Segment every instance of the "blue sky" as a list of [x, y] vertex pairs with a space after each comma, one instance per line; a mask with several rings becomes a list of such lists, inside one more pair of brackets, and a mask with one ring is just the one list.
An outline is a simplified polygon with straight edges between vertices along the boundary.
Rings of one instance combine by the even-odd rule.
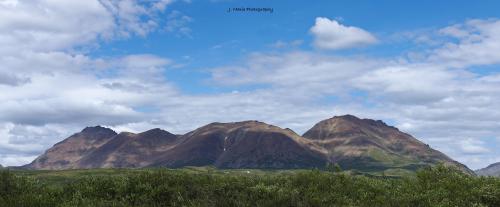
[[[210, 1], [184, 0], [87, 0], [75, 1], [53, 0], [0, 0], [0, 95], [0, 165], [18, 165], [27, 163], [55, 143], [89, 125], [104, 125], [119, 131], [137, 132], [156, 127], [176, 133], [184, 133], [210, 122], [228, 122], [252, 119], [290, 128], [301, 134], [318, 121], [337, 115], [352, 114], [364, 118], [380, 119], [405, 131], [474, 169], [500, 161], [500, 111], [500, 24], [497, 1], [482, 1], [478, 4], [467, 1], [286, 1], [244, 1], [216, 0]], [[272, 8], [274, 12], [226, 12], [231, 8]]]
[[[140, 53], [147, 53], [170, 58], [183, 65], [182, 70], [168, 70], [166, 76], [182, 90], [187, 93], [222, 92], [224, 88], [203, 84], [203, 80], [207, 78], [207, 73], [204, 69], [238, 62], [250, 53], [258, 51], [270, 51], [279, 52], [285, 49], [276, 49], [271, 46], [278, 41], [291, 42], [299, 39], [303, 43], [293, 49], [308, 51], [316, 51], [311, 45], [312, 37], [308, 31], [316, 17], [325, 17], [338, 20], [347, 25], [355, 25], [379, 36], [384, 42], [372, 46], [339, 51], [321, 51], [327, 53], [354, 55], [366, 55], [380, 57], [389, 57], [399, 56], [406, 52], [429, 47], [424, 45], [417, 45], [407, 40], [394, 37], [401, 33], [424, 32], [462, 22], [468, 19], [486, 19], [498, 16], [498, 1], [484, 1], [479, 4], [472, 4], [467, 1], [429, 1], [407, 2], [390, 0], [377, 2], [365, 1], [358, 2], [348, 1], [315, 1], [311, 2], [297, 1], [291, 1], [284, 4], [278, 1], [194, 1], [190, 3], [178, 3], [170, 5], [169, 10], [179, 12], [183, 15], [190, 17], [191, 21], [184, 23], [191, 31], [188, 35], [163, 30], [159, 30], [144, 36], [134, 36], [126, 39], [102, 42], [98, 48], [89, 52], [88, 56], [99, 57], [112, 57]], [[259, 13], [253, 12], [227, 13], [226, 9], [235, 7], [259, 7], [274, 8], [274, 13]], [[159, 15], [162, 22], [168, 21], [168, 11]]]

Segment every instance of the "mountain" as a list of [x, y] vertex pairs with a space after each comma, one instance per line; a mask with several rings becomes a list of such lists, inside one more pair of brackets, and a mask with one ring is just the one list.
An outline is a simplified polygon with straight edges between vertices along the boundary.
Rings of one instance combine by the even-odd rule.
[[441, 163], [455, 166], [469, 173], [474, 173], [463, 165], [453, 160], [442, 153], [431, 148], [410, 135], [399, 131], [397, 128], [390, 126], [379, 120], [361, 119], [351, 115], [345, 115], [335, 117], [321, 121], [315, 125], [309, 130], [303, 134], [303, 137], [312, 140], [318, 145], [323, 147], [327, 152], [330, 161], [338, 164], [344, 169], [356, 169], [364, 171], [380, 171], [390, 169], [406, 170], [413, 171], [421, 167]]
[[281, 128], [256, 121], [244, 121], [246, 122], [224, 123], [213, 123], [197, 129], [182, 136], [179, 143], [170, 150], [163, 154], [153, 166], [180, 167], [190, 165], [202, 166], [205, 165], [213, 165], [220, 168], [272, 168], [276, 169], [289, 168], [302, 168], [323, 167], [327, 161], [324, 150], [308, 140], [304, 139], [292, 131]]
[[161, 129], [154, 129], [138, 134], [123, 132], [115, 136], [109, 141], [85, 156], [77, 162], [78, 168], [135, 168], [149, 166], [155, 158], [172, 147], [177, 139], [177, 136]]
[[118, 134], [109, 129], [101, 127], [90, 127], [76, 134], [57, 144], [24, 168], [31, 169], [67, 169], [90, 168], [125, 168], [158, 167], [204, 166], [211, 165], [221, 168], [272, 168], [276, 169], [301, 168], [323, 168], [327, 161], [326, 152], [311, 141], [301, 137], [291, 130], [281, 128], [256, 121], [245, 121], [230, 123], [214, 123], [206, 125], [184, 135], [175, 135], [160, 129], [155, 129], [137, 134], [126, 132]]
[[24, 167], [30, 169], [49, 169], [53, 170], [64, 169], [79, 168], [79, 166], [75, 165], [77, 161], [99, 148], [113, 138], [117, 134], [113, 130], [99, 126], [94, 127], [88, 127], [81, 131], [56, 144], [32, 162]]
[[498, 162], [493, 164], [492, 164], [488, 166], [485, 168], [480, 169], [475, 171], [477, 175], [484, 176], [493, 176], [500, 177], [500, 162]]
[[253, 168], [276, 169], [322, 168], [328, 163], [336, 163], [346, 170], [353, 169], [368, 172], [377, 172], [389, 170], [413, 171], [421, 167], [440, 163], [456, 166], [468, 173], [473, 173], [468, 168], [416, 139], [412, 136], [382, 122], [368, 119], [360, 119], [351, 115], [344, 115], [321, 121], [301, 136], [289, 129], [285, 129], [257, 121], [249, 121], [226, 123], [211, 123], [183, 135], [176, 135], [160, 129], [154, 129], [137, 134], [124, 132], [118, 134], [111, 130], [100, 126], [85, 128], [82, 132], [75, 134], [55, 145], [31, 163], [23, 167], [30, 169], [58, 169], [167, 167], [174, 168], [188, 166], [214, 166], [218, 168]]

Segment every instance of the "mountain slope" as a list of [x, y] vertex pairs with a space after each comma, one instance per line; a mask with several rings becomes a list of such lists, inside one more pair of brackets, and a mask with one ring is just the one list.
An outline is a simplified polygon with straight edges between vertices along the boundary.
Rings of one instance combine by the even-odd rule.
[[327, 150], [331, 161], [337, 163], [344, 169], [356, 169], [366, 171], [378, 171], [390, 169], [403, 169], [413, 171], [423, 166], [434, 165], [440, 163], [456, 166], [466, 172], [474, 173], [463, 165], [451, 159], [442, 153], [431, 148], [408, 134], [399, 131], [397, 128], [390, 126], [379, 120], [361, 119], [351, 115], [345, 115], [335, 117], [321, 121], [303, 135], [303, 137], [310, 139]]
[[137, 134], [127, 132], [123, 132], [115, 136], [108, 142], [81, 159], [77, 162], [78, 168], [134, 168], [148, 166], [161, 153], [171, 148], [172, 144], [176, 141], [177, 136], [161, 129], [153, 129], [148, 131]]
[[480, 169], [475, 171], [477, 175], [484, 176], [493, 176], [500, 177], [500, 162], [498, 162], [493, 164], [492, 164], [488, 166], [485, 168]]
[[153, 166], [179, 167], [189, 165], [199, 166], [208, 165], [213, 165], [220, 168], [271, 168], [275, 169], [323, 167], [327, 161], [325, 154], [322, 149], [311, 142], [304, 139], [290, 130], [282, 129], [278, 127], [255, 121], [244, 121], [246, 122], [224, 123], [213, 123], [197, 129], [181, 137], [180, 143], [162, 155], [160, 159]]
[[52, 170], [63, 169], [80, 168], [75, 165], [77, 161], [89, 154], [111, 140], [116, 134], [113, 130], [103, 127], [97, 126], [95, 127], [88, 127], [81, 131], [56, 144], [32, 162], [24, 167], [30, 169], [43, 169]]

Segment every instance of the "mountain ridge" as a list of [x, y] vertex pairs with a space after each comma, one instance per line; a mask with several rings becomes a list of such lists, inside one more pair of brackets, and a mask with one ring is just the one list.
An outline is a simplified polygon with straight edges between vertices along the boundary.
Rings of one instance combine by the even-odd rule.
[[500, 177], [500, 162], [495, 162], [497, 163], [493, 163], [484, 168], [476, 170], [475, 172], [477, 175], [484, 176], [491, 176]]
[[106, 168], [176, 167], [210, 165], [220, 168], [252, 168], [279, 169], [324, 168], [327, 163], [337, 163], [344, 169], [367, 171], [401, 170], [414, 171], [421, 167], [442, 163], [455, 166], [468, 173], [473, 173], [470, 169], [405, 133], [379, 120], [361, 119], [352, 115], [343, 115], [320, 121], [307, 131], [302, 136], [287, 128], [282, 128], [255, 120], [225, 123], [213, 122], [182, 135], [176, 135], [158, 128], [139, 133], [122, 132], [118, 134], [110, 129], [101, 126], [89, 127], [56, 144], [25, 167], [29, 169], [57, 169]]

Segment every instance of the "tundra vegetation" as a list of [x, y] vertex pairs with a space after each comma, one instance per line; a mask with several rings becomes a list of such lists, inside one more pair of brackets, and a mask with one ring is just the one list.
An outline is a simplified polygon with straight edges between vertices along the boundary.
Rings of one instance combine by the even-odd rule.
[[29, 171], [1, 170], [0, 175], [0, 206], [204, 206], [383, 206], [500, 206], [500, 179], [492, 177], [478, 177], [465, 174], [458, 170], [443, 166], [422, 169], [410, 176], [399, 177], [364, 175], [356, 174], [349, 171], [342, 171], [337, 167], [329, 167], [326, 171], [312, 170], [278, 171], [246, 170], [218, 170], [213, 168], [157, 169], [106, 169], [51, 171]]

